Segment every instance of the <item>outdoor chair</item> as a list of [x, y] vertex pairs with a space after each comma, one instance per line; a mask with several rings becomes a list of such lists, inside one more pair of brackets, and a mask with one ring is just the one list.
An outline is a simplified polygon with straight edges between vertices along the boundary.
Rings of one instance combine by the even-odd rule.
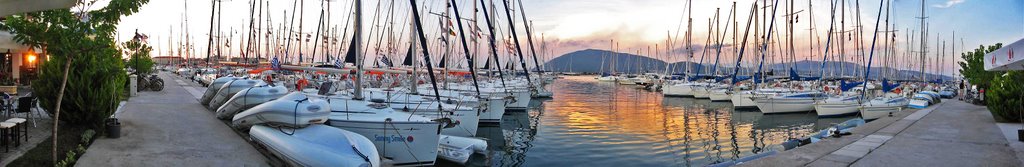
[[16, 124], [13, 128], [14, 132], [14, 136], [13, 138], [18, 144], [16, 145], [20, 145], [19, 138], [25, 137], [24, 138], [27, 143], [28, 139], [28, 128], [26, 124], [25, 123], [27, 120], [23, 118], [10, 118], [3, 122], [12, 123]]
[[[15, 113], [25, 113], [27, 118], [31, 119], [32, 121], [33, 127], [37, 127], [36, 122], [36, 117], [42, 117], [42, 115], [37, 107], [38, 100], [34, 97], [32, 96], [29, 96], [25, 97], [21, 97], [17, 99], [17, 105], [15, 109]], [[34, 117], [32, 116], [32, 112], [35, 112], [36, 116]]]
[[0, 122], [0, 141], [5, 147], [5, 152], [9, 152], [9, 148], [11, 140], [8, 140], [13, 137], [13, 129], [16, 124], [12, 123], [4, 122]]

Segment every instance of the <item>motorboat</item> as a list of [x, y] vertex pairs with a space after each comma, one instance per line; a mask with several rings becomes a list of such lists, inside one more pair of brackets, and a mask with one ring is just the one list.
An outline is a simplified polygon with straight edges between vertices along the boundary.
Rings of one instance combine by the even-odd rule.
[[216, 110], [216, 116], [220, 119], [228, 119], [233, 117], [237, 113], [263, 103], [277, 99], [289, 93], [288, 90], [283, 86], [279, 85], [275, 86], [265, 84], [257, 86], [243, 89], [230, 98], [226, 103]]
[[379, 152], [372, 142], [364, 136], [342, 129], [320, 124], [316, 124], [301, 128], [274, 128], [262, 125], [252, 126], [248, 133], [251, 139], [268, 150], [274, 155], [286, 162], [290, 166], [329, 166], [352, 167], [381, 167]]

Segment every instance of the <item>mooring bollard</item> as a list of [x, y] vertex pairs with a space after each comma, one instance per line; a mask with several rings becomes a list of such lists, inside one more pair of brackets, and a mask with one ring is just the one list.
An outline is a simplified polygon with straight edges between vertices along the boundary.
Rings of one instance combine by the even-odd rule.
[[137, 88], [138, 82], [137, 80], [138, 76], [133, 74], [129, 76], [130, 86], [129, 84], [130, 92], [130, 96], [137, 96], [137, 92], [138, 92]]

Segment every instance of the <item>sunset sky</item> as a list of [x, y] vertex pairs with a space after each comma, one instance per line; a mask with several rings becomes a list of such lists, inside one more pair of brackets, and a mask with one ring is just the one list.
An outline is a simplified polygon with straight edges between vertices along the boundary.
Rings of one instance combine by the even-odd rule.
[[[635, 53], [639, 48], [646, 55], [646, 48], [657, 44], [663, 49], [668, 35], [682, 37], [686, 30], [686, 0], [523, 0], [524, 9], [529, 20], [533, 22], [538, 48], [543, 34], [549, 53], [554, 53], [544, 59], [550, 59], [559, 55], [586, 48], [609, 49], [609, 39], [619, 42], [621, 52]], [[960, 37], [968, 49], [996, 43], [1011, 43], [1024, 37], [1024, 1], [1010, 0], [927, 0], [923, 3], [929, 24], [928, 48], [936, 51], [936, 37], [950, 45], [953, 43], [952, 34], [956, 30], [957, 52], [961, 51]], [[205, 55], [207, 39], [206, 35], [210, 30], [211, 0], [187, 0], [188, 9], [185, 13], [185, 1], [173, 0], [152, 0], [137, 13], [124, 19], [119, 27], [120, 39], [128, 40], [135, 29], [150, 36], [150, 43], [158, 46], [156, 55], [166, 55], [168, 36], [172, 36], [177, 42], [183, 27], [187, 29], [201, 55]], [[793, 4], [799, 20], [794, 27], [795, 45], [799, 59], [812, 58], [809, 54], [809, 29], [812, 13], [815, 27], [814, 32], [824, 44], [829, 26], [831, 0], [795, 0]], [[892, 1], [890, 26], [896, 25], [898, 50], [905, 50], [908, 30], [916, 33], [913, 40], [919, 42], [920, 15], [922, 2], [913, 0]], [[396, 39], [403, 41], [402, 46], [408, 42], [407, 28], [409, 11], [408, 1], [394, 1], [394, 9], [388, 10], [392, 1], [364, 1], [364, 27], [370, 28], [379, 4], [382, 20], [390, 10], [395, 18]], [[695, 0], [693, 6], [693, 45], [703, 46], [708, 34], [708, 20], [714, 16], [717, 8], [723, 17], [730, 12], [733, 1], [709, 0]], [[239, 37], [245, 34], [240, 29], [249, 25], [249, 0], [232, 0], [223, 2], [221, 31], [228, 32], [232, 29], [239, 32], [233, 35], [232, 45], [237, 45]], [[445, 1], [419, 1], [428, 38], [437, 38], [440, 31], [438, 17], [425, 12], [443, 13]], [[275, 29], [288, 22], [281, 20], [291, 15], [294, 0], [273, 0], [265, 9]], [[879, 7], [877, 0], [859, 1], [860, 21], [864, 32], [872, 32]], [[337, 27], [340, 34], [345, 25], [352, 2], [347, 0], [330, 1], [332, 13], [330, 26]], [[306, 1], [304, 5], [302, 31], [315, 33], [320, 12], [320, 1]], [[846, 30], [856, 27], [857, 0], [846, 0]], [[737, 19], [741, 26], [746, 24], [752, 0], [736, 1]], [[785, 34], [783, 18], [785, 1], [779, 1], [776, 22], [777, 31], [772, 38], [778, 38]], [[480, 0], [455, 0], [464, 18], [471, 18], [471, 6]], [[495, 1], [499, 10], [497, 21], [501, 27], [507, 27], [507, 22], [501, 1]], [[680, 54], [653, 56], [671, 62], [686, 60], [685, 55]], [[526, 42], [518, 9], [514, 9], [516, 13], [514, 17], [521, 39]], [[731, 23], [725, 40], [727, 45], [732, 43], [732, 32], [736, 25]], [[681, 51], [686, 39], [677, 39], [673, 45], [675, 50]], [[364, 32], [364, 41], [375, 44], [379, 35], [370, 40], [370, 32]], [[870, 47], [871, 34], [864, 33], [865, 47]], [[487, 32], [481, 10], [478, 24]], [[839, 31], [839, 11], [837, 11], [835, 31]], [[847, 44], [847, 52], [853, 53], [852, 44]], [[183, 15], [188, 18], [187, 27], [183, 25]], [[508, 36], [507, 28], [500, 35]], [[761, 0], [757, 0], [759, 6], [764, 6]], [[808, 13], [808, 4], [814, 5]], [[947, 52], [951, 52], [951, 46], [947, 46]], [[949, 73], [953, 68], [944, 68]], [[738, 35], [744, 35], [741, 28]], [[378, 23], [380, 27], [387, 23]], [[294, 24], [298, 26], [297, 18]]]

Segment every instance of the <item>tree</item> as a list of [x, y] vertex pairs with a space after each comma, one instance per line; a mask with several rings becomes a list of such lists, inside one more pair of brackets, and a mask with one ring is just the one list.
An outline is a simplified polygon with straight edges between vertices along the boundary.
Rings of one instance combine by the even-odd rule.
[[153, 70], [154, 62], [150, 56], [150, 52], [152, 51], [152, 48], [146, 44], [143, 36], [137, 33], [136, 37], [131, 40], [122, 43], [122, 47], [125, 48], [123, 52], [130, 56], [128, 61], [126, 65], [136, 70], [138, 74], [149, 74]]
[[959, 71], [970, 83], [976, 85], [980, 88], [989, 88], [993, 79], [1004, 72], [990, 71], [986, 71], [984, 68], [984, 55], [994, 51], [1002, 47], [1002, 43], [998, 43], [987, 47], [981, 46], [973, 51], [961, 54], [964, 61], [958, 63], [961, 68]]
[[1018, 71], [1011, 71], [999, 76], [995, 77], [991, 83], [990, 88], [987, 88], [985, 92], [987, 107], [992, 114], [994, 119], [998, 122], [1016, 122], [1023, 121], [1021, 115], [1023, 101], [1021, 96], [1024, 96], [1024, 82], [1020, 82], [1024, 79], [1024, 72]]
[[[43, 48], [50, 56], [49, 60], [42, 62], [39, 77], [33, 84], [33, 88], [40, 101], [40, 105], [54, 117], [52, 136], [53, 145], [52, 158], [55, 165], [57, 161], [58, 122], [65, 121], [74, 124], [79, 123], [93, 127], [102, 126], [102, 120], [97, 121], [93, 119], [104, 115], [108, 116], [116, 103], [115, 94], [106, 97], [107, 93], [122, 91], [125, 77], [120, 58], [120, 51], [116, 48], [114, 33], [121, 17], [135, 13], [149, 0], [111, 0], [106, 6], [99, 9], [91, 9], [96, 1], [83, 1], [77, 3], [75, 9], [58, 9], [20, 14], [7, 17], [0, 26], [0, 30], [8, 31], [15, 35], [13, 39], [18, 42], [31, 47]], [[93, 113], [88, 118], [72, 117], [61, 119], [60, 115], [65, 112], [79, 116], [84, 115], [80, 113]], [[66, 88], [72, 88], [68, 97], [72, 103], [63, 103]], [[73, 67], [76, 69], [73, 73], [69, 70]], [[63, 70], [58, 66], [63, 62]], [[68, 87], [69, 79], [73, 85]], [[87, 86], [100, 86], [99, 88]]]

